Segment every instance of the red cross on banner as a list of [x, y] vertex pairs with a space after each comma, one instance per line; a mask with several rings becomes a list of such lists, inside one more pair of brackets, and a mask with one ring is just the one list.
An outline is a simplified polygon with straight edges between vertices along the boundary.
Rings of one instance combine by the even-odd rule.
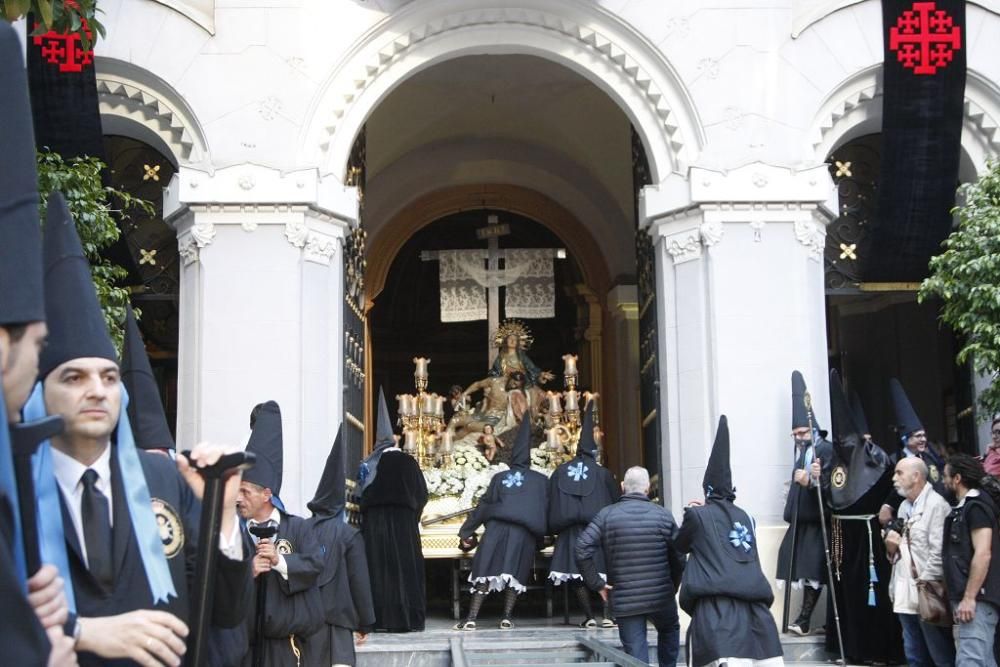
[[[57, 65], [60, 72], [81, 72], [85, 67], [93, 62], [93, 49], [84, 50], [79, 33], [62, 34], [52, 31], [33, 37], [34, 45], [40, 47], [41, 57], [50, 64]], [[83, 20], [83, 29], [92, 41], [92, 34], [85, 20]]]
[[890, 30], [890, 49], [895, 52], [898, 60], [905, 68], [912, 69], [915, 75], [935, 75], [939, 69], [946, 67], [954, 59], [954, 51], [961, 48], [961, 28], [954, 25], [953, 19], [946, 11], [937, 9], [936, 2], [915, 2], [910, 9], [903, 11], [896, 23]]

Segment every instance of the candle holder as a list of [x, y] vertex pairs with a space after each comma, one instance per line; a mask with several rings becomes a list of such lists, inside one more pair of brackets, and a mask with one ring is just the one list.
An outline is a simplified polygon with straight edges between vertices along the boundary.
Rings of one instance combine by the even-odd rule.
[[437, 467], [444, 458], [444, 447], [439, 445], [440, 434], [444, 427], [444, 397], [426, 391], [429, 379], [428, 366], [430, 359], [416, 356], [413, 360], [415, 365], [414, 382], [416, 393], [397, 396], [399, 403], [398, 411], [404, 434], [404, 450], [416, 458], [422, 468]]
[[[574, 457], [582, 425], [582, 412], [591, 401], [596, 401], [598, 394], [593, 392], [585, 391], [581, 393], [577, 388], [579, 376], [576, 364], [578, 359], [577, 355], [566, 354], [562, 356], [564, 363], [564, 382], [565, 390], [561, 392], [547, 392], [548, 413], [545, 418], [545, 426], [547, 430], [547, 447], [555, 465]], [[599, 412], [594, 402], [594, 426], [599, 425]]]

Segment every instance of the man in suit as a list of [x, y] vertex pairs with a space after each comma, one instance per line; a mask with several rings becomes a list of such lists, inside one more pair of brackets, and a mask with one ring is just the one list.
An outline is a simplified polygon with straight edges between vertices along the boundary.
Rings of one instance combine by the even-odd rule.
[[[223, 447], [204, 445], [196, 447], [189, 462], [183, 455], [175, 463], [169, 458], [137, 451], [132, 437], [115, 349], [110, 339], [73, 220], [59, 201], [49, 209], [44, 241], [45, 301], [50, 337], [39, 361], [41, 384], [25, 408], [63, 417], [66, 431], [52, 438], [52, 467], [59, 487], [70, 569], [79, 618], [74, 632], [81, 665], [117, 665], [158, 662], [177, 665], [185, 652], [189, 609], [189, 576], [197, 550], [200, 510], [198, 498], [205, 486], [195, 467], [213, 464], [225, 452]], [[223, 556], [218, 559], [213, 624], [225, 627], [240, 623], [249, 593], [249, 562], [244, 560], [235, 511], [239, 474], [227, 479], [221, 534], [204, 538], [218, 539]]]

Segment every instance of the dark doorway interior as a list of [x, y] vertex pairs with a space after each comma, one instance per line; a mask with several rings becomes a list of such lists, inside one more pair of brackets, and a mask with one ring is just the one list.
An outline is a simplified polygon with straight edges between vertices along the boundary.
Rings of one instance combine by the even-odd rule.
[[[485, 248], [485, 242], [476, 238], [476, 229], [486, 226], [488, 214], [495, 213], [501, 223], [510, 224], [511, 234], [500, 239], [500, 248], [564, 248], [564, 244], [555, 234], [534, 220], [507, 212], [480, 209], [460, 212], [444, 217], [418, 231], [402, 248], [393, 263], [382, 291], [375, 299], [369, 318], [372, 343], [375, 388], [384, 387], [391, 413], [395, 411], [394, 395], [414, 392], [414, 356], [430, 357], [428, 391], [444, 395], [452, 385], [466, 386], [486, 376], [492, 359], [485, 358], [490, 334], [486, 321], [442, 323], [440, 317], [439, 266], [436, 261], [422, 261], [420, 252], [427, 250]], [[563, 367], [562, 354], [578, 353], [579, 343], [577, 339], [578, 305], [570, 294], [571, 287], [582, 282], [582, 275], [572, 257], [555, 261], [555, 318], [525, 320], [535, 339], [528, 355], [541, 368], [561, 376]], [[500, 288], [500, 321], [504, 321], [503, 292]], [[581, 379], [589, 376], [589, 369], [580, 366]], [[553, 382], [551, 389], [563, 388]]]

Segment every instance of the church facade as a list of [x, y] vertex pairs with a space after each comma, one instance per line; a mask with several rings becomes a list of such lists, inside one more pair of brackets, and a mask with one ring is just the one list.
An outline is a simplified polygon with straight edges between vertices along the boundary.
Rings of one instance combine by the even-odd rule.
[[[200, 440], [243, 441], [250, 407], [268, 398], [280, 402], [285, 420], [285, 501], [293, 512], [304, 509], [345, 410], [354, 429], [365, 422], [364, 410], [345, 405], [350, 387], [371, 389], [371, 340], [347, 321], [377, 302], [395, 257], [410, 236], [440, 217], [473, 208], [507, 211], [534, 219], [555, 233], [581, 270], [579, 337], [592, 385], [602, 393], [615, 466], [642, 463], [639, 441], [650, 424], [657, 431], [655, 469], [662, 498], [674, 512], [699, 495], [718, 415], [727, 414], [732, 431], [732, 462], [739, 500], [764, 525], [780, 525], [783, 488], [791, 473], [789, 374], [798, 368], [809, 383], [820, 424], [829, 425], [827, 378], [830, 359], [827, 232], [840, 213], [838, 181], [851, 165], [830, 161], [835, 150], [881, 128], [882, 6], [873, 0], [788, 0], [777, 3], [539, 0], [201, 0], [104, 0], [101, 5], [109, 38], [98, 43], [95, 60], [105, 134], [129, 137], [158, 149], [175, 171], [164, 192], [163, 215], [176, 234], [178, 263], [177, 438], [183, 447]], [[994, 56], [1000, 4], [983, 0], [967, 3], [967, 80], [962, 144], [964, 181], [973, 179], [1000, 146], [1000, 60]], [[636, 231], [646, 243], [648, 265], [636, 261]], [[652, 406], [642, 387], [656, 386]]]

